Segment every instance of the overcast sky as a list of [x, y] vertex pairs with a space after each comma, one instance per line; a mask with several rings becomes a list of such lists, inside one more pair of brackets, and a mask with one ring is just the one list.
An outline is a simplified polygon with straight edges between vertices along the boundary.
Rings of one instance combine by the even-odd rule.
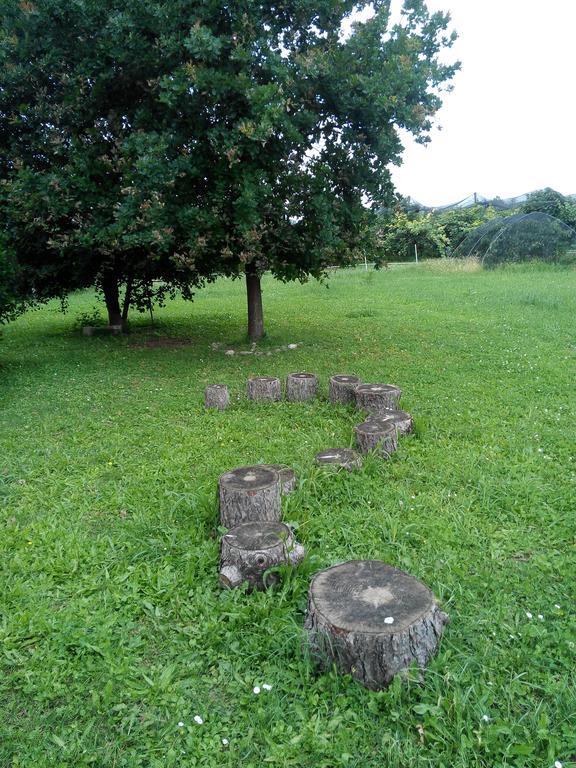
[[576, 193], [576, 117], [575, 94], [576, 56], [576, 0], [428, 0], [429, 9], [449, 11], [459, 38], [448, 54], [448, 60], [460, 59], [463, 68], [453, 79], [454, 91], [444, 95], [444, 104], [435, 121], [440, 128], [432, 131], [430, 144], [423, 148], [406, 137], [403, 166], [391, 170], [398, 191], [428, 205], [448, 204], [475, 192], [488, 196], [510, 197], [550, 185], [564, 194]]

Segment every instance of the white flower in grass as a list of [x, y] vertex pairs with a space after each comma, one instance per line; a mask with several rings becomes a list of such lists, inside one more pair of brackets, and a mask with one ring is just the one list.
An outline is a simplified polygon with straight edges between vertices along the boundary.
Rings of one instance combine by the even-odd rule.
[[489, 722], [490, 718], [487, 714], [483, 714], [485, 715], [482, 715], [482, 720], [485, 722]]
[[184, 722], [180, 721], [178, 723], [178, 727], [181, 728], [185, 727], [184, 726]]
[[265, 683], [262, 686], [263, 689], [268, 691], [272, 690], [272, 685]]
[[544, 620], [544, 616], [542, 614], [538, 614], [538, 619], [542, 621]]
[[229, 744], [229, 740], [227, 738], [223, 738], [222, 737], [221, 742], [223, 746], [228, 746]]
[[533, 617], [532, 613], [528, 611], [526, 611], [526, 615], [528, 619], [532, 619]]
[[554, 763], [554, 768], [563, 768], [563, 763], [557, 760]]
[[193, 721], [199, 725], [202, 725], [203, 723], [204, 722], [202, 717], [198, 715], [195, 715], [193, 719], [195, 720]]
[[259, 686], [254, 686], [253, 691], [254, 694], [260, 694], [261, 690]]
[[557, 609], [559, 609], [562, 607], [558, 604], [556, 604], [553, 606]]

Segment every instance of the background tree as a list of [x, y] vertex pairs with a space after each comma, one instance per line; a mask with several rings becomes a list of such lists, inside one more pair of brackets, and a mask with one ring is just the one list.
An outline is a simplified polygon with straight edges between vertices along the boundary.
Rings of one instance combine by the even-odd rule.
[[222, 274], [247, 277], [249, 336], [255, 340], [264, 334], [260, 277], [267, 268], [280, 280], [321, 276], [328, 265], [348, 263], [367, 245], [371, 210], [390, 201], [392, 193], [388, 164], [399, 161], [402, 148], [397, 129], [402, 127], [424, 141], [440, 103], [439, 90], [457, 68], [439, 63], [438, 53], [454, 39], [446, 33], [448, 17], [442, 13], [429, 14], [422, 0], [405, 0], [401, 23], [391, 26], [387, 0], [372, 2], [374, 16], [343, 36], [343, 22], [370, 4], [331, 0], [289, 0], [281, 5], [264, 3], [127, 0], [120, 8], [110, 0], [39, 0], [19, 3], [0, 0], [5, 22], [1, 37], [0, 141], [8, 150], [2, 167], [5, 227], [23, 265], [25, 277], [39, 299], [96, 283], [104, 292], [111, 323], [121, 316], [119, 286], [124, 285], [129, 299], [152, 290], [180, 289], [189, 297], [194, 286]]
[[20, 291], [18, 269], [16, 261], [12, 254], [7, 250], [4, 244], [0, 238], [0, 325], [14, 318], [24, 309], [25, 303]]
[[542, 212], [554, 217], [576, 229], [576, 205], [574, 201], [564, 196], [560, 193], [548, 187], [534, 192], [529, 195], [526, 201], [520, 208], [520, 213]]

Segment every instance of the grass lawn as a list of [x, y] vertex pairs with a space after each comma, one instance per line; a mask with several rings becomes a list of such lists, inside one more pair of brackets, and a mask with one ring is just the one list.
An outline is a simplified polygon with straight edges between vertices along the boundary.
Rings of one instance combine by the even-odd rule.
[[[411, 264], [381, 272], [339, 271], [326, 286], [264, 283], [268, 337], [258, 348], [265, 352], [293, 342], [298, 349], [261, 355], [225, 356], [226, 348], [246, 349], [244, 289], [240, 282], [221, 281], [198, 294], [196, 303], [173, 302], [157, 312], [156, 325], [136, 316], [133, 333], [123, 338], [83, 338], [73, 326], [75, 317], [95, 305], [91, 293], [73, 296], [67, 316], [52, 304], [9, 324], [0, 343], [0, 766], [83, 768], [196, 766], [337, 768], [474, 767], [576, 765], [576, 547], [576, 271], [531, 268], [453, 273]], [[352, 558], [379, 558], [414, 574], [433, 589], [452, 619], [424, 682], [396, 680], [386, 692], [374, 693], [336, 673], [315, 676], [302, 646], [302, 625], [310, 576], [320, 568]], [[216, 580], [219, 549], [215, 492], [218, 475], [236, 466], [259, 462], [285, 462], [296, 468], [301, 484], [285, 505], [285, 520], [293, 522], [310, 556], [276, 591], [254, 594], [220, 589]], [[322, 473], [313, 467], [313, 454], [325, 448], [351, 445], [355, 412], [326, 403], [327, 377], [345, 372], [403, 387], [402, 406], [415, 416], [417, 430], [387, 463], [370, 456], [360, 472], [344, 476]], [[312, 404], [253, 404], [244, 398], [249, 374], [285, 374], [306, 369], [322, 377], [322, 399]], [[214, 381], [229, 384], [233, 403], [225, 413], [203, 411], [203, 388]], [[273, 688], [253, 694], [265, 682]]]

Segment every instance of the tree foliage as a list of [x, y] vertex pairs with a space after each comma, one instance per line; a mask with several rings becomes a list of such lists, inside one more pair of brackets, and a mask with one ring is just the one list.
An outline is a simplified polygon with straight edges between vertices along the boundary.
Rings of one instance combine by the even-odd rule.
[[95, 284], [104, 289], [109, 307], [118, 300], [118, 285], [127, 285], [133, 298], [177, 288], [189, 296], [193, 287], [218, 275], [260, 274], [266, 268], [283, 281], [321, 275], [328, 264], [350, 262], [365, 244], [370, 209], [389, 202], [393, 192], [387, 165], [400, 159], [399, 126], [424, 141], [440, 103], [439, 92], [457, 68], [440, 63], [438, 53], [454, 39], [447, 33], [448, 17], [441, 13], [429, 14], [422, 0], [405, 0], [401, 24], [390, 25], [389, 1], [375, 0], [371, 19], [353, 25], [351, 35], [342, 34], [343, 22], [371, 4], [343, 0], [288, 0], [282, 4], [177, 0], [128, 0], [120, 5], [109, 0], [0, 0], [4, 23], [0, 41], [0, 146], [4, 151], [0, 170], [5, 230], [21, 262], [26, 282], [37, 298], [61, 295], [72, 289]]

